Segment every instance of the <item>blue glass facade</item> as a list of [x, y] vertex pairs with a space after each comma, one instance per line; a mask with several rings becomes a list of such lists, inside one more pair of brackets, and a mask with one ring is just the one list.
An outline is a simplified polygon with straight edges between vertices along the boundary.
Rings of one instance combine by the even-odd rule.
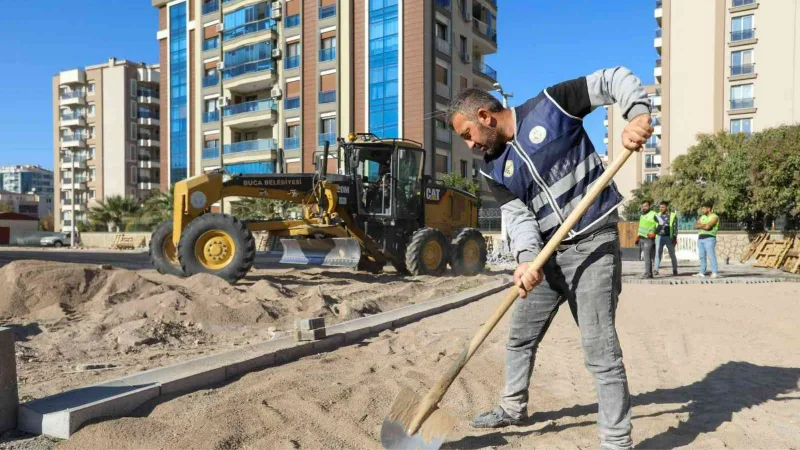
[[369, 0], [369, 34], [368, 38], [369, 46], [369, 131], [381, 137], [397, 137], [399, 128], [398, 69], [399, 52], [398, 19], [398, 0]]
[[264, 161], [260, 162], [252, 162], [232, 164], [224, 166], [226, 171], [231, 174], [270, 174], [275, 172], [275, 163], [271, 161]]
[[188, 88], [187, 45], [188, 41], [187, 24], [187, 3], [183, 2], [169, 7], [170, 24], [169, 29], [169, 40], [170, 110], [169, 123], [170, 183], [175, 183], [187, 178], [188, 119], [187, 115], [188, 105]]

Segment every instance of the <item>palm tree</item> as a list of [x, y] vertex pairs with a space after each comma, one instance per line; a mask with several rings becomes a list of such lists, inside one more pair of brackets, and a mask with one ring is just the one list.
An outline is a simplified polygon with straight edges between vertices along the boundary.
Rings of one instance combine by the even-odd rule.
[[118, 232], [124, 229], [124, 225], [138, 214], [140, 207], [133, 197], [110, 196], [97, 202], [97, 206], [90, 208], [88, 215], [89, 221], [93, 224], [103, 225], [107, 226], [109, 232]]
[[154, 193], [144, 201], [141, 207], [139, 218], [140, 222], [145, 222], [157, 225], [172, 218], [174, 201], [174, 185], [171, 185], [168, 192], [159, 191]]

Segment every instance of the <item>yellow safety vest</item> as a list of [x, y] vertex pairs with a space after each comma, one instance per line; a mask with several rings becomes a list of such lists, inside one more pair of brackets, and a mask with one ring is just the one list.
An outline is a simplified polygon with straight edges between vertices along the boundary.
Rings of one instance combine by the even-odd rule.
[[638, 236], [647, 238], [651, 233], [655, 234], [658, 224], [656, 217], [656, 212], [651, 210], [647, 213], [641, 216], [639, 222]]
[[705, 235], [716, 236], [719, 228], [719, 220], [717, 215], [713, 213], [708, 214], [710, 215], [704, 215], [700, 217], [700, 222], [704, 225], [709, 223], [713, 217], [718, 219], [714, 226], [711, 230], [699, 230], [698, 235]]

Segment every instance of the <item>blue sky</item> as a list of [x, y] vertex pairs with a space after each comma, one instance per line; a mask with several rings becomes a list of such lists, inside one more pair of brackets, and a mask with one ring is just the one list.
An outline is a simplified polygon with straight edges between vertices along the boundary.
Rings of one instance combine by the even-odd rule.
[[[154, 63], [158, 61], [157, 12], [149, 0], [41, 0], [37, 2], [6, 2], [0, 22], [0, 39], [10, 53], [0, 74], [4, 107], [0, 109], [0, 164], [37, 164], [52, 169], [52, 77], [59, 71], [107, 61], [109, 57]], [[653, 34], [656, 24], [653, 16], [654, 2], [646, 0], [499, 0], [499, 53], [487, 57], [488, 64], [496, 70], [505, 90], [515, 93], [512, 105], [534, 96], [548, 85], [587, 74], [601, 68], [625, 64], [647, 84], [653, 82], [653, 64], [657, 55], [653, 47]], [[601, 107], [586, 119], [585, 125], [599, 151], [603, 151], [603, 111]]]

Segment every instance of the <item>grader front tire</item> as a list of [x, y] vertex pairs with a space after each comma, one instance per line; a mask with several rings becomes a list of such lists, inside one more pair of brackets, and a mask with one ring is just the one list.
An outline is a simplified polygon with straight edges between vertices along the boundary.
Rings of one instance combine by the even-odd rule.
[[234, 283], [244, 277], [252, 267], [255, 257], [255, 241], [250, 231], [244, 223], [232, 216], [224, 214], [213, 213], [202, 215], [190, 222], [184, 230], [178, 245], [178, 256], [184, 272], [189, 276], [199, 273], [209, 273], [224, 279], [230, 283]]

